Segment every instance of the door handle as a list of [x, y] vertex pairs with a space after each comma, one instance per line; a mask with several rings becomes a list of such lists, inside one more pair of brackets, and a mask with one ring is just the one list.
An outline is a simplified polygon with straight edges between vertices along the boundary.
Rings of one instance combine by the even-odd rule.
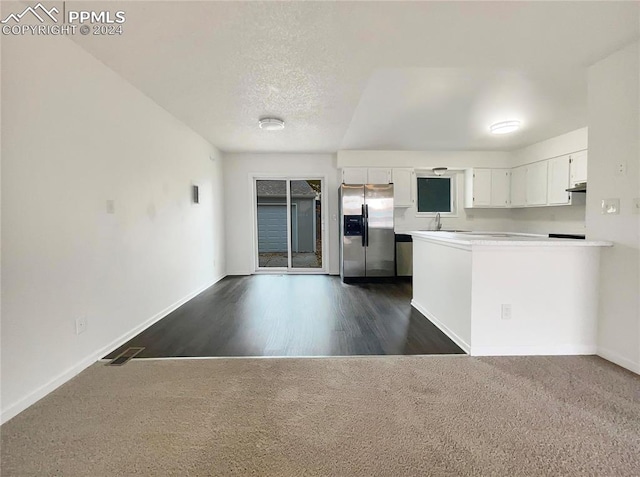
[[361, 206], [361, 226], [362, 236], [361, 234], [362, 240], [362, 246], [366, 248], [366, 229], [365, 210], [365, 206], [363, 203]]
[[364, 236], [363, 234], [364, 240], [364, 246], [368, 248], [369, 242], [368, 219], [369, 214], [368, 213], [368, 204], [365, 204], [364, 207]]

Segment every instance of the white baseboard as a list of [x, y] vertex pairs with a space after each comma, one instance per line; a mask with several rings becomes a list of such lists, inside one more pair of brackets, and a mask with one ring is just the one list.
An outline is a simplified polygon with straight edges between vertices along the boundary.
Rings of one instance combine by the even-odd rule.
[[106, 354], [122, 345], [178, 308], [226, 276], [223, 274], [179, 300], [153, 316], [141, 324], [117, 338], [58, 375], [42, 386], [38, 388], [21, 399], [5, 408], [0, 415], [0, 424], [3, 424], [60, 386], [68, 381], [99, 360]]
[[565, 355], [592, 355], [596, 354], [596, 346], [592, 345], [562, 345], [520, 346], [517, 345], [513, 346], [473, 346], [471, 352], [471, 356], [542, 356]]
[[225, 275], [228, 276], [246, 276], [251, 275], [255, 272], [251, 271], [243, 270], [231, 270]]
[[412, 298], [411, 304], [414, 308], [424, 315], [428, 319], [446, 335], [468, 354], [470, 354], [471, 348], [470, 344], [460, 337], [446, 326], [425, 308], [414, 300]]
[[601, 357], [611, 362], [629, 370], [637, 374], [640, 374], [640, 364], [622, 356], [618, 353], [598, 346], [596, 354]]

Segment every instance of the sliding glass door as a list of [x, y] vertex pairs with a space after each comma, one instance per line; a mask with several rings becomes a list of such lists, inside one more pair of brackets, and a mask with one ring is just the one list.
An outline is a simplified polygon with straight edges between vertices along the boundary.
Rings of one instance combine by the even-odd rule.
[[261, 179], [255, 178], [255, 213], [257, 255], [256, 260], [257, 270], [299, 271], [304, 272], [323, 271], [323, 221], [322, 198], [322, 179], [306, 178], [267, 178]]

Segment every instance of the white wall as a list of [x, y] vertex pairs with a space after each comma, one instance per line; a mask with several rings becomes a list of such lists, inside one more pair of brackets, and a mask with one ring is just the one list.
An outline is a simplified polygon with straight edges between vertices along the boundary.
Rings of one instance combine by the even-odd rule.
[[531, 145], [512, 152], [512, 161], [511, 166], [514, 167], [559, 156], [578, 151], [584, 150], [588, 148], [588, 128], [584, 127]]
[[413, 292], [412, 305], [433, 322], [467, 353], [471, 352], [472, 336], [472, 273], [473, 265], [471, 249], [454, 245], [448, 246], [432, 242], [413, 236]]
[[225, 166], [224, 170], [225, 216], [227, 271], [228, 275], [245, 275], [255, 272], [253, 198], [252, 174], [262, 174], [268, 176], [280, 175], [281, 177], [306, 175], [310, 177], [327, 176], [325, 204], [328, 204], [325, 227], [328, 227], [328, 272], [332, 274], [339, 274], [338, 224], [337, 220], [338, 208], [337, 200], [339, 183], [335, 155], [331, 154], [279, 154], [275, 153], [263, 154], [250, 153], [242, 154], [224, 154]]
[[[481, 167], [510, 168], [510, 152], [434, 151], [338, 151], [338, 168], [347, 167], [405, 167], [425, 170], [440, 166], [445, 166], [451, 169], [462, 169], [472, 167]], [[463, 174], [459, 174], [457, 183], [458, 209], [458, 217], [442, 217], [443, 229], [478, 230], [509, 230], [510, 218], [510, 211], [505, 209], [464, 209], [464, 179]], [[428, 230], [434, 228], [434, 219], [430, 218], [416, 217], [417, 209], [413, 207], [395, 209], [395, 228], [397, 232], [417, 230]]]
[[[105, 354], [150, 320], [160, 317], [175, 304], [212, 283], [224, 274], [224, 251], [222, 185], [222, 159], [216, 149], [66, 37], [3, 37], [2, 41], [2, 208], [2, 421], [9, 418]], [[190, 204], [191, 180], [201, 185], [201, 205]], [[79, 336], [75, 332], [75, 319], [82, 316], [88, 318], [88, 330]], [[115, 200], [115, 214], [106, 214], [106, 200]]]
[[[531, 233], [564, 233], [585, 234], [585, 194], [573, 194], [572, 205], [566, 206], [522, 208], [512, 209], [511, 222], [509, 230], [513, 231]], [[580, 151], [588, 148], [588, 128], [585, 127], [529, 146], [518, 150], [513, 151], [512, 162], [513, 167]]]
[[[586, 210], [586, 230], [588, 239], [602, 239], [614, 242], [613, 248], [603, 250], [601, 261], [598, 346], [600, 355], [640, 374], [640, 250], [640, 215], [633, 212], [633, 199], [640, 196], [640, 150], [639, 139], [640, 85], [639, 46], [637, 42], [618, 51], [589, 68], [588, 77], [589, 131], [588, 180], [589, 185]], [[620, 198], [620, 215], [601, 215], [601, 201], [608, 198]], [[626, 163], [627, 175], [618, 175], [616, 171], [618, 163]]]
[[[579, 246], [535, 246], [475, 247], [473, 253], [471, 338], [472, 342], [472, 355], [547, 355], [594, 354], [596, 350], [598, 274], [599, 256], [604, 247]], [[511, 308], [511, 319], [506, 320], [501, 317], [501, 304], [509, 304]]]

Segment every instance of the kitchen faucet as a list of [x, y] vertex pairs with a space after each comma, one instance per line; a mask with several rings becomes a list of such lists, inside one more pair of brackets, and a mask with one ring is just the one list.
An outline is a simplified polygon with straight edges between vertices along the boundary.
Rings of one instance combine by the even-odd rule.
[[435, 217], [436, 223], [436, 230], [439, 231], [440, 231], [442, 227], [441, 218], [440, 212], [437, 212]]

